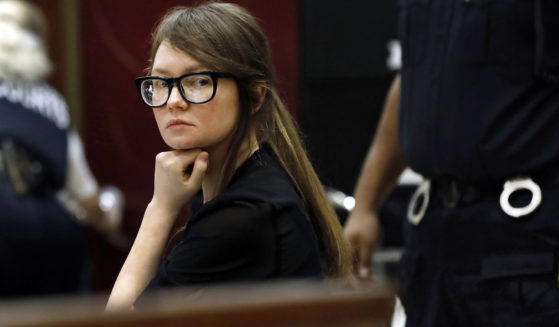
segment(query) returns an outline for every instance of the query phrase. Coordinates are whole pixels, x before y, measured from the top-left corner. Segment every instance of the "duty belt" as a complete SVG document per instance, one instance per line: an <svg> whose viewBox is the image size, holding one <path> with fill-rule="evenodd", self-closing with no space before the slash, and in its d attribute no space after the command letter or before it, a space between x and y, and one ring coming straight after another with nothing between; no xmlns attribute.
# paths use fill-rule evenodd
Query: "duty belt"
<svg viewBox="0 0 559 327"><path fill-rule="evenodd" d="M542 178L533 178L529 176L522 176L509 179L500 184L496 183L482 183L474 184L462 183L449 179L425 179L418 187L411 199L407 213L408 219L412 224L417 225L420 223L424 216L429 203L434 197L438 197L445 207L449 208L453 208L462 203L472 202L486 195L494 195L500 192L499 203L502 210L511 217L518 218L525 216L531 213L540 205L542 198L541 186L546 185L559 185L559 173L553 173L551 174L539 174ZM531 195L531 201L527 205L520 207L513 206L510 202L511 195L518 191L528 191Z"/></svg>

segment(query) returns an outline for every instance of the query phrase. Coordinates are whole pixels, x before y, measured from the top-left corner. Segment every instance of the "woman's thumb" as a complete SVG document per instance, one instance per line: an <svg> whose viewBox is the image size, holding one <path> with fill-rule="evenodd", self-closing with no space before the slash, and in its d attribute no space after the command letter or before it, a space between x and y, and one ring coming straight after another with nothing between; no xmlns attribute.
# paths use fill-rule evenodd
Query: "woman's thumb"
<svg viewBox="0 0 559 327"><path fill-rule="evenodd" d="M195 159L193 168L192 173L189 179L189 183L193 183L196 185L201 185L203 179L207 170L208 166L209 156L207 152L200 152Z"/></svg>

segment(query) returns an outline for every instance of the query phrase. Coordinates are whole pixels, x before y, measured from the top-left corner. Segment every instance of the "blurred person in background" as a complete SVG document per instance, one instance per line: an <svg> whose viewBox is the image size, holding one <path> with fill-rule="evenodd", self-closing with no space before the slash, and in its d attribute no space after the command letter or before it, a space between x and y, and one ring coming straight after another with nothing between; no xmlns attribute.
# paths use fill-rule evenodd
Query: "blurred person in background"
<svg viewBox="0 0 559 327"><path fill-rule="evenodd" d="M178 7L169 11L154 32L148 76L136 79L140 94L146 105L152 108L162 138L172 150L156 155L154 194L146 209L137 237L116 281L107 306L107 310L130 309L146 288L152 290L163 287L203 285L214 283L300 278L320 279L325 277L343 279L351 277L349 246L343 236L341 226L308 159L291 116L276 91L267 38L252 15L237 4L211 3L195 7ZM170 231L181 208L192 200L193 213L168 257L160 262Z"/></svg>
<svg viewBox="0 0 559 327"><path fill-rule="evenodd" d="M122 211L122 197L115 187L100 189L87 164L80 139L76 131L72 129L65 100L45 80L52 70L45 43L47 27L45 17L38 7L27 1L0 0L0 103L0 259L2 266L0 273L0 298L76 293L88 290L89 282L84 226L89 226L103 233L112 234L119 230Z"/></svg>

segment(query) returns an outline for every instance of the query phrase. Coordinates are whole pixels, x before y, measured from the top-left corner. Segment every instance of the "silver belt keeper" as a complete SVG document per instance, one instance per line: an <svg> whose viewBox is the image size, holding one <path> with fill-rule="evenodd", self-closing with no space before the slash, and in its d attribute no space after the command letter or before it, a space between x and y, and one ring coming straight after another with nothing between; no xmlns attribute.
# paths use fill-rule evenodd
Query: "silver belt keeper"
<svg viewBox="0 0 559 327"><path fill-rule="evenodd" d="M528 177L517 178L508 180L504 183L502 192L500 196L500 205L503 211L508 215L514 218L519 218L527 215L531 213L540 205L542 198L541 190L538 184ZM531 192L532 198L529 204L523 207L513 207L510 203L510 194L520 190L527 190Z"/></svg>
<svg viewBox="0 0 559 327"><path fill-rule="evenodd" d="M413 195L410 201L407 212L407 216L410 223L417 226L420 223L424 216L429 202L431 183L430 179L425 179L419 186ZM423 197L423 201L421 206L417 212L415 212L416 205L418 200Z"/></svg>

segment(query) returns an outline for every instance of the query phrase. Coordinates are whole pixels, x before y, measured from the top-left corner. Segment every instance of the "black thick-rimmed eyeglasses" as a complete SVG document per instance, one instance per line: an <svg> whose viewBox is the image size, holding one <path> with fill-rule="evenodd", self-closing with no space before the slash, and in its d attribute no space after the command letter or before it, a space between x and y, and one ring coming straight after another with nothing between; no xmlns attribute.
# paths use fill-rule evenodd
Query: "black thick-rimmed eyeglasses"
<svg viewBox="0 0 559 327"><path fill-rule="evenodd" d="M175 78L170 78L158 76L149 76L136 78L135 82L141 96L145 104L151 107L161 107L166 105L174 86L177 85L180 93L184 100L190 103L196 104L200 104L208 102L214 98L217 89L218 79L222 77L234 77L228 73L209 71L203 71L183 75Z"/></svg>

